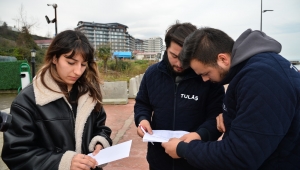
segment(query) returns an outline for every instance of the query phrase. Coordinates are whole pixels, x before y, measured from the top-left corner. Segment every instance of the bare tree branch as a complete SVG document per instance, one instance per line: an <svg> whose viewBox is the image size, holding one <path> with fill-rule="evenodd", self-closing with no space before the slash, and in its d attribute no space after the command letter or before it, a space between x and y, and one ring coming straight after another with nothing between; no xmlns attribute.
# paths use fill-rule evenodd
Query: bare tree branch
<svg viewBox="0 0 300 170"><path fill-rule="evenodd" d="M27 14L25 10L24 9L23 5L22 3L19 9L19 13L17 17L12 20L16 21L17 25L18 26L16 26L19 31L22 31L22 28L25 27L26 27L29 32L30 32L34 31L32 30L39 27L39 23L36 19L32 18L32 22L28 22L27 19Z"/></svg>

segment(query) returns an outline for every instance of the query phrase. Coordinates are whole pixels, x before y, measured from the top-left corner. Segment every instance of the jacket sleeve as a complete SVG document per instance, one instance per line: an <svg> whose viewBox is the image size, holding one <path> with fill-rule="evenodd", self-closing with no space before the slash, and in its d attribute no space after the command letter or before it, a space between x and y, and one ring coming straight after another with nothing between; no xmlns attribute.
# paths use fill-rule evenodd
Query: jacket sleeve
<svg viewBox="0 0 300 170"><path fill-rule="evenodd" d="M94 151L94 148L97 143L99 143L104 147L102 148L106 148L112 145L112 141L110 137L111 133L111 129L105 125L106 119L106 113L103 107L102 107L101 111L97 114L96 120L93 127L93 136L94 136L91 141L89 145L89 150L90 152Z"/></svg>
<svg viewBox="0 0 300 170"><path fill-rule="evenodd" d="M134 118L136 126L138 126L140 122L140 121L145 119L149 121L150 123L151 119L151 115L153 110L150 104L147 87L147 80L148 72L146 72L141 82L139 90L136 97L136 102L134 106Z"/></svg>
<svg viewBox="0 0 300 170"><path fill-rule="evenodd" d="M221 141L206 142L198 141L191 141L184 152L183 156L191 164L196 167L203 169L258 169L269 156L279 147L280 143L287 134L289 127L291 127L297 104L297 94L295 94L294 88L286 78L281 78L287 76L282 73L276 73L275 69L262 71L261 67L253 69L247 70L247 74L243 75L237 82L231 82L226 93L226 103L230 103L234 102L236 113L235 117L232 121L230 131L226 131L226 137ZM229 90L231 84L235 88ZM231 108L227 108L228 112L232 112Z"/></svg>
<svg viewBox="0 0 300 170"><path fill-rule="evenodd" d="M217 130L216 122L216 118L219 114L223 112L222 107L224 96L225 91L223 86L219 84L213 83L212 82L209 90L210 90L209 94L207 98L206 117L206 121L202 124L198 128L197 132L201 137L202 140L207 141L213 141L218 139L218 138L221 134L222 133Z"/></svg>
<svg viewBox="0 0 300 170"><path fill-rule="evenodd" d="M33 117L28 109L23 107L19 104L13 102L11 106L10 112L12 116L12 122L10 127L7 132L4 133L4 143L2 153L2 159L10 169L58 169L59 164L64 153L54 149L50 151L45 148L39 147L37 134L40 133L35 125ZM71 155L75 154L74 152L69 154ZM35 105L35 102L30 104Z"/></svg>

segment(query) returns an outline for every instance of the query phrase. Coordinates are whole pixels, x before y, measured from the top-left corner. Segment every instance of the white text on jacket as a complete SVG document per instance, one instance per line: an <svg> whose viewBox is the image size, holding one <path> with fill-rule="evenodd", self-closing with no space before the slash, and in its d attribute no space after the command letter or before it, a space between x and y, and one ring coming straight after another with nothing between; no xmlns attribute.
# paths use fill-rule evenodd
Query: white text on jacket
<svg viewBox="0 0 300 170"><path fill-rule="evenodd" d="M192 99L196 101L198 100L198 96L193 95L181 94L181 98L190 99Z"/></svg>

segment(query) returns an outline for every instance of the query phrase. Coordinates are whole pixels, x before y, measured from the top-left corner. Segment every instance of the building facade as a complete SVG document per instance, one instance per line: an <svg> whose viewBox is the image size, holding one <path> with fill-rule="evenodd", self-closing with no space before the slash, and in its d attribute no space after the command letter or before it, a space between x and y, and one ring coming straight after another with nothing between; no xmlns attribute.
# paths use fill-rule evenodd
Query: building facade
<svg viewBox="0 0 300 170"><path fill-rule="evenodd" d="M143 47L145 52L150 52L161 53L161 52L163 49L163 41L161 37L153 37L155 38L151 38L144 40Z"/></svg>
<svg viewBox="0 0 300 170"><path fill-rule="evenodd" d="M135 39L135 51L140 52L144 52L145 51L144 48L143 43L144 45L144 40L140 39Z"/></svg>
<svg viewBox="0 0 300 170"><path fill-rule="evenodd" d="M148 53L150 57L145 57L150 59L154 58L151 53L156 53L156 54L160 53L163 49L163 42L162 38L158 37L151 38L143 40L141 39L136 39L128 33L128 26L118 23L97 23L91 22L79 21L75 30L80 31L85 34L91 44L96 48L102 45L110 45L112 53L117 52L132 52L133 54L142 53Z"/></svg>
<svg viewBox="0 0 300 170"><path fill-rule="evenodd" d="M50 45L52 41L52 39L48 39L50 40L34 40L37 45L41 48L44 49L44 48L48 48Z"/></svg>
<svg viewBox="0 0 300 170"><path fill-rule="evenodd" d="M134 44L132 44L134 41L132 36L128 34L127 28L129 28L127 26L122 24L116 23L105 23L107 24L90 22L79 21L76 28L74 29L80 31L85 34L89 41L94 47L96 49L98 46L107 44L111 46L112 53L118 51L133 51Z"/></svg>

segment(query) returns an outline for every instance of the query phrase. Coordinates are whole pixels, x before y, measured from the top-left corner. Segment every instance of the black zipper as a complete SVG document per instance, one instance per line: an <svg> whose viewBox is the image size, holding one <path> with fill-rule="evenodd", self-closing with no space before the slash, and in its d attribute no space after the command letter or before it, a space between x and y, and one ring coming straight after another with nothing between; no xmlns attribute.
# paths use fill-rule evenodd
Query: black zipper
<svg viewBox="0 0 300 170"><path fill-rule="evenodd" d="M176 105L177 100L176 99L177 91L179 83L178 81L178 84L175 80L175 84L174 99L174 106L173 121L173 130L175 130L175 126L176 114L176 107L177 103ZM175 161L173 158L173 165L172 169L175 170Z"/></svg>

